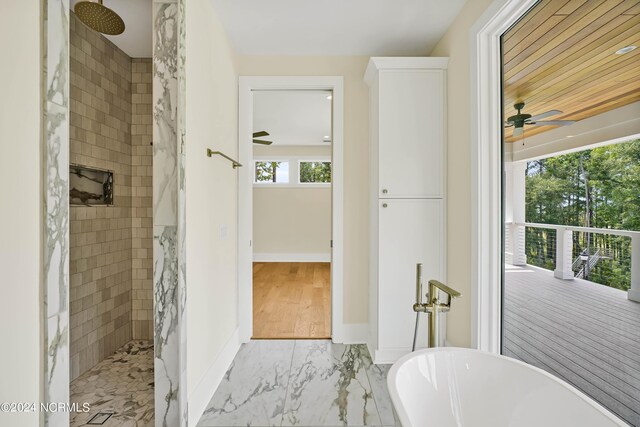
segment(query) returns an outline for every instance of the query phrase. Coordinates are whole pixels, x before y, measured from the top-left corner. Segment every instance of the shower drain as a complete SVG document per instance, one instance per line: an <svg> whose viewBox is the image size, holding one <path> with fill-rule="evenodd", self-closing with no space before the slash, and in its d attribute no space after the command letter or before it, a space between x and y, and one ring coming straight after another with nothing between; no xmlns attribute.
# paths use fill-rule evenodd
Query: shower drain
<svg viewBox="0 0 640 427"><path fill-rule="evenodd" d="M114 414L112 413L98 413L90 419L86 424L87 425L102 425Z"/></svg>

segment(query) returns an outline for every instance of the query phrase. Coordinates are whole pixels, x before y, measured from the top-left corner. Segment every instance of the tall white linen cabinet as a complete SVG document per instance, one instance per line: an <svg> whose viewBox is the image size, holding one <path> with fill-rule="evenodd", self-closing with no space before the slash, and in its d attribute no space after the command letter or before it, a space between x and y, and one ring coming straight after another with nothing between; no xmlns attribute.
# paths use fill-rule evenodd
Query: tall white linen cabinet
<svg viewBox="0 0 640 427"><path fill-rule="evenodd" d="M435 279L445 282L446 220L446 74L448 58L426 57L375 57L370 59L364 78L370 88L370 227L369 348L375 363L391 363L411 351L416 315L412 308L416 298L415 286L416 264L422 262L424 291L428 280ZM427 347L427 314L420 314L418 337L418 347Z"/></svg>

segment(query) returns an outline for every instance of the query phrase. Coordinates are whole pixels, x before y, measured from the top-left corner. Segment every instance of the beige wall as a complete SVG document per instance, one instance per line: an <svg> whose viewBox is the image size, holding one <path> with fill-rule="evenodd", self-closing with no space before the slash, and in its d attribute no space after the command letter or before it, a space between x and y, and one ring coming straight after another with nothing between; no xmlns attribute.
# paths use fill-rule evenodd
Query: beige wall
<svg viewBox="0 0 640 427"><path fill-rule="evenodd" d="M429 56L446 56L450 58L448 76L448 115L449 119L448 132L448 220L447 238L448 250L447 280L452 287L460 289L465 297L455 301L453 309L448 315L447 326L447 340L454 346L471 346L471 249L471 196L470 129L469 125L470 115L470 59L469 30L493 0L478 0L467 2L446 33Z"/></svg>
<svg viewBox="0 0 640 427"><path fill-rule="evenodd" d="M0 67L0 91L3 101L0 117L0 183L0 222L4 225L0 242L0 326L0 342L9 344L15 351L8 351L6 347L0 353L0 402L40 402L41 356L41 298L40 294L41 272L41 167L40 52L40 1L2 0L0 8L0 48L4 66ZM39 413L0 413L0 425L22 427L38 425Z"/></svg>
<svg viewBox="0 0 640 427"><path fill-rule="evenodd" d="M70 294L70 343L71 379L74 379L108 356L131 339L131 256L132 252L131 221L131 59L103 36L89 29L70 13L70 163L114 171L114 206L70 206Z"/></svg>
<svg viewBox="0 0 640 427"><path fill-rule="evenodd" d="M281 254L323 254L330 257L331 221L331 188L265 188L254 188L253 195L253 248L254 254L276 255Z"/></svg>
<svg viewBox="0 0 640 427"><path fill-rule="evenodd" d="M187 373L188 395L192 395L207 371L217 358L237 327L237 170L230 167L228 162L219 158L210 158L205 155L207 146L237 158L237 76L234 68L233 55L223 29L209 0L192 0L186 8L186 82L186 192L186 213L187 343Z"/></svg>
<svg viewBox="0 0 640 427"><path fill-rule="evenodd" d="M253 191L253 254L279 255L284 254L323 254L328 260L330 256L331 224L331 186L319 187L276 187L254 186ZM288 158L295 157L290 165L290 183L297 182L295 159L331 158L331 146L326 146L274 146L254 148L254 159L283 157ZM295 261L296 257L289 260Z"/></svg>
<svg viewBox="0 0 640 427"><path fill-rule="evenodd" d="M368 160L369 156L368 141L368 88L362 79L368 62L368 57L350 57L260 56L239 56L237 61L239 74L245 76L289 75L294 76L344 76L344 112L344 162L346 166L344 173L344 323L367 323L368 299L368 214L369 210L368 185Z"/></svg>

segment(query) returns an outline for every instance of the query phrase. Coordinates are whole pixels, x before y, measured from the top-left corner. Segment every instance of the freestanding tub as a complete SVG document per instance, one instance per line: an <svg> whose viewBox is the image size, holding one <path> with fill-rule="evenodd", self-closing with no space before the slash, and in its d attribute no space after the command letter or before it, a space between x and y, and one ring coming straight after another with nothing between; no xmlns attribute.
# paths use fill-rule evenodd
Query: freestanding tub
<svg viewBox="0 0 640 427"><path fill-rule="evenodd" d="M565 382L537 368L511 358L470 349L456 348L438 348L416 351L402 358L391 367L387 380L392 401L403 427L501 427L505 426L522 427L593 427L628 426L590 398Z"/></svg>

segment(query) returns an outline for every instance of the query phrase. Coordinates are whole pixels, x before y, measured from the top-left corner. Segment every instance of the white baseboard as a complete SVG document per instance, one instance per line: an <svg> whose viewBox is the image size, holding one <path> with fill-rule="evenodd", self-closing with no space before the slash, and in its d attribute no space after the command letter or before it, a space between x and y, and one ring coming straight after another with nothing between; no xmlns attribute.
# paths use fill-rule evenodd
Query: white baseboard
<svg viewBox="0 0 640 427"><path fill-rule="evenodd" d="M188 425L195 427L205 410L213 395L231 364L240 347L239 333L238 329L236 329L216 359L207 370L193 391L188 397Z"/></svg>
<svg viewBox="0 0 640 427"><path fill-rule="evenodd" d="M331 253L253 253L253 262L331 262Z"/></svg>
<svg viewBox="0 0 640 427"><path fill-rule="evenodd" d="M392 364L402 357L410 353L412 348L387 348L379 350L372 352L372 357L375 364Z"/></svg>
<svg viewBox="0 0 640 427"><path fill-rule="evenodd" d="M337 343L352 344L363 344L367 343L367 339L369 334L369 327L368 323L360 323L358 324L342 324L341 330L338 334L334 333L333 336L333 341Z"/></svg>

